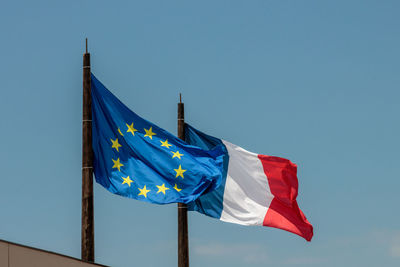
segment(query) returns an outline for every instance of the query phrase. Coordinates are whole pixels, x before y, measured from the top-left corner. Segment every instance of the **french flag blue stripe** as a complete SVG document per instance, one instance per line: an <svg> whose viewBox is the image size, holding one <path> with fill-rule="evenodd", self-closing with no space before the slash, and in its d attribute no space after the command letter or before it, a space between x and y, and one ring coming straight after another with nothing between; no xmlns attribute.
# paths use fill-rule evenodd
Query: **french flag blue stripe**
<svg viewBox="0 0 400 267"><path fill-rule="evenodd" d="M221 146L223 152L225 152L225 156L223 158L223 171L222 180L220 186L213 191L205 194L193 202L188 204L188 209L192 211L197 211L206 215L219 219L221 216L223 208L223 200L224 192L229 161L229 157L228 152L225 146L221 140L212 136L205 134L189 125L185 123L185 138L187 143L194 145L206 150L211 150L217 146Z"/></svg>

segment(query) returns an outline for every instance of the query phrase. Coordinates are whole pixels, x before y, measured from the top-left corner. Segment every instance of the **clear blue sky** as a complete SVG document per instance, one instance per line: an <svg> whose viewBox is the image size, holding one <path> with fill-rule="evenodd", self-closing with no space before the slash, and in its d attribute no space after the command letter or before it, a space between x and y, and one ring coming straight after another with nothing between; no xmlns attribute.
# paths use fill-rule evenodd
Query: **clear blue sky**
<svg viewBox="0 0 400 267"><path fill-rule="evenodd" d="M171 1L2 1L0 5L0 119L1 123L0 140L1 183L0 190L0 238L80 258L82 57L85 36L89 38L93 72L109 89L138 114L176 134L176 111L179 91L183 94L187 121L205 132L223 138L254 152L288 158L298 165L300 189L298 203L314 227L314 238L310 244L298 236L276 229L228 224L194 213L189 213L190 266L400 266L400 176L399 163L400 5L399 1ZM113 266L176 266L177 205L158 206L115 196L95 183L95 218L96 262Z"/></svg>

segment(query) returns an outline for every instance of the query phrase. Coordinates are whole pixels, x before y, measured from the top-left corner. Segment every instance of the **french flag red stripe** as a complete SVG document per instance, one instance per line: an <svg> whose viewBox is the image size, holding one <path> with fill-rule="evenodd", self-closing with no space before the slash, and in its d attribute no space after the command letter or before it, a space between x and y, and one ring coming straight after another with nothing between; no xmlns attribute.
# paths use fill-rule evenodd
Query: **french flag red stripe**
<svg viewBox="0 0 400 267"><path fill-rule="evenodd" d="M298 235L304 238L308 241L311 241L313 234L313 227L308 221L298 205L296 199L298 192L297 167L294 163L286 159L277 157L262 155L258 155L268 180L269 187L271 192L274 197L268 208L268 210L264 218L263 225L266 226L282 229Z"/></svg>

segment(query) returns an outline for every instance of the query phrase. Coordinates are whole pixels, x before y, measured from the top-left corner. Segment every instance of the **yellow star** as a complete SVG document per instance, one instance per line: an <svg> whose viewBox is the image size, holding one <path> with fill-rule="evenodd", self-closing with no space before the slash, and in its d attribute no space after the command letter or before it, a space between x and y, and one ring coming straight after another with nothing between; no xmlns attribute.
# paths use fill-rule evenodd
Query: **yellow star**
<svg viewBox="0 0 400 267"><path fill-rule="evenodd" d="M165 195L165 191L170 189L166 187L165 188L165 184L160 185L162 186L155 185L157 186L159 190L158 190L157 194L161 192Z"/></svg>
<svg viewBox="0 0 400 267"><path fill-rule="evenodd" d="M126 184L124 183L128 184L129 188L132 182L133 182L128 175L126 178L124 177L121 178L125 181L122 182L122 184Z"/></svg>
<svg viewBox="0 0 400 267"><path fill-rule="evenodd" d="M124 136L121 131L119 127L118 130L118 131L121 136Z"/></svg>
<svg viewBox="0 0 400 267"><path fill-rule="evenodd" d="M178 157L180 160L182 155L183 157L183 154L180 154L179 151L173 152L171 151L173 154L172 158Z"/></svg>
<svg viewBox="0 0 400 267"><path fill-rule="evenodd" d="M116 140L109 139L112 141L112 148L114 148L118 151L116 152L119 152L119 147L123 146L118 143L118 138L114 139Z"/></svg>
<svg viewBox="0 0 400 267"><path fill-rule="evenodd" d="M133 123L133 121L131 125L126 124L128 128L127 132L131 132L133 136L134 135L136 134L134 132L138 130L134 128Z"/></svg>
<svg viewBox="0 0 400 267"><path fill-rule="evenodd" d="M137 195L143 195L146 199L147 197L147 193L151 191L152 190L148 190L146 187L146 184L142 189L138 188L140 191L141 192Z"/></svg>
<svg viewBox="0 0 400 267"><path fill-rule="evenodd" d="M118 171L120 171L120 167L124 166L121 162L120 164L120 160L119 158L116 160L112 159L112 160L114 164L112 168L118 168Z"/></svg>
<svg viewBox="0 0 400 267"><path fill-rule="evenodd" d="M183 189L179 189L177 186L177 184L175 184L174 189L178 192L179 192Z"/></svg>
<svg viewBox="0 0 400 267"><path fill-rule="evenodd" d="M180 164L178 169L174 169L176 172L176 178L179 176L183 178L184 178L183 173L187 170L182 169Z"/></svg>
<svg viewBox="0 0 400 267"><path fill-rule="evenodd" d="M168 140L166 140L164 142L160 140L160 142L163 144L160 146L167 147L169 150L170 145L171 147L172 145L168 143Z"/></svg>
<svg viewBox="0 0 400 267"><path fill-rule="evenodd" d="M144 136L145 138L146 136L149 137L151 140L152 138L152 136L157 134L153 133L155 132L152 132L152 127L151 127L147 130L148 129L144 129L146 133Z"/></svg>

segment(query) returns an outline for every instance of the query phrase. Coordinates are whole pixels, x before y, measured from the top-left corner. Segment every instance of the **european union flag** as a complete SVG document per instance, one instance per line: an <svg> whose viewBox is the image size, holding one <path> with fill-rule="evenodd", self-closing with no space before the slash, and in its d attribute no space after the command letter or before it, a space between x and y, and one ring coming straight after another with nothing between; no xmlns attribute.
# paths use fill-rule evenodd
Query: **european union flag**
<svg viewBox="0 0 400 267"><path fill-rule="evenodd" d="M97 182L113 193L135 199L159 204L163 204L176 202L187 203L196 199L202 194L210 191L219 186L222 179L224 151L222 145L212 150L204 150L198 147L189 145L175 136L140 117L130 110L109 91L105 87L92 73L91 79L92 91L92 134L94 157L94 171Z"/></svg>

